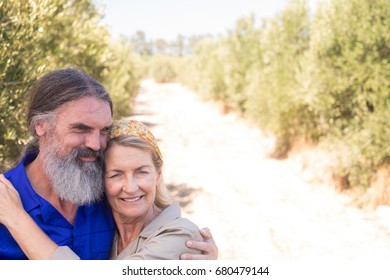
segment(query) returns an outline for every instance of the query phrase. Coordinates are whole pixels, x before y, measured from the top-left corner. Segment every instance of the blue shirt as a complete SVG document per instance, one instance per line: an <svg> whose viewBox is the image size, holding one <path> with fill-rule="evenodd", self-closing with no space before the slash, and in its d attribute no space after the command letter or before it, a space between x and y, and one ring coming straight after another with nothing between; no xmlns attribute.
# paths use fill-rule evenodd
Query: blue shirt
<svg viewBox="0 0 390 280"><path fill-rule="evenodd" d="M50 238L60 246L67 246L73 250L81 259L108 259L110 254L115 227L111 212L106 200L94 204L78 207L75 220L73 225L68 222L50 203L36 193L32 187L25 170L25 166L32 162L37 155L29 154L14 168L5 173L5 177L13 184L18 191L25 209L33 219ZM0 224L0 259L28 259L12 237L7 229L4 225Z"/></svg>

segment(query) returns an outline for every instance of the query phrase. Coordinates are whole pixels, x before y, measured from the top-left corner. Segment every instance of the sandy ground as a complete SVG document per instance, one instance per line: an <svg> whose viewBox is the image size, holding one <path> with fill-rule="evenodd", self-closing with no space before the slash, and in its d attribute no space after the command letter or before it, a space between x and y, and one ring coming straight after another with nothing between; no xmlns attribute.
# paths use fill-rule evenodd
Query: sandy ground
<svg viewBox="0 0 390 280"><path fill-rule="evenodd" d="M303 170L298 161L292 159L284 160L275 160L268 157L274 143L272 138L263 134L259 129L232 113L223 115L216 104L202 102L198 96L177 83L157 84L150 80L144 80L134 105L135 109L133 118L145 122L152 130L158 139L165 161L165 181L177 199L181 202L183 215L193 221L200 227L210 227L219 249L219 259L231 260L238 259L242 260L259 259L290 260L340 259L345 260L380 259L390 261L390 212L388 207L380 207L374 211L362 210L351 205L350 198L335 191L334 187L312 180L307 180L307 170Z"/></svg>

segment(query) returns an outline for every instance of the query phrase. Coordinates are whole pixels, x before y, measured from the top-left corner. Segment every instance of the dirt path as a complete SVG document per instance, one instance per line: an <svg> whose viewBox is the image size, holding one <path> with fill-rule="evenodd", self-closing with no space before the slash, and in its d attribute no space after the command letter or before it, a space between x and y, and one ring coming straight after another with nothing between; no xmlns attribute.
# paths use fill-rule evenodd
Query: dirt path
<svg viewBox="0 0 390 280"><path fill-rule="evenodd" d="M215 104L201 102L197 96L178 84L157 84L150 80L144 80L135 104L134 118L144 122L149 125L160 142L160 147L165 158L165 181L183 206L183 214L201 227L207 226L211 229L220 251L219 259L289 259L300 260L324 258L356 259L379 258L390 260L390 217L388 208L383 207L374 212L362 211L349 205L349 198L337 193L330 187L314 183L307 183L290 160L278 161L266 157L273 144L273 139L265 136L255 127L232 114L222 115Z"/></svg>

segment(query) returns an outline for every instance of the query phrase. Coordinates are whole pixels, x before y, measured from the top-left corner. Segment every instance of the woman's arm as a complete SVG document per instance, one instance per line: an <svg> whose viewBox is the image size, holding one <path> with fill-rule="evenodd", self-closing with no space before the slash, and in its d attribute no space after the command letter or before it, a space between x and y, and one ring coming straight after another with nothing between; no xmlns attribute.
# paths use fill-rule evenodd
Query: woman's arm
<svg viewBox="0 0 390 280"><path fill-rule="evenodd" d="M0 174L0 223L5 225L15 240L29 259L51 259L54 255L57 259L66 257L72 259L76 259L78 258L68 247L60 247L47 236L24 209L18 193L11 183L5 178L3 174Z"/></svg>

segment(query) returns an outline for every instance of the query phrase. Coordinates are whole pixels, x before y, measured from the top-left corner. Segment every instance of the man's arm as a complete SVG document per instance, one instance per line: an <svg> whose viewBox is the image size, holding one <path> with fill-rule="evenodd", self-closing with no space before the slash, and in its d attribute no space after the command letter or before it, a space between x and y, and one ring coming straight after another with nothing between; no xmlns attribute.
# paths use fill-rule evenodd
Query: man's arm
<svg viewBox="0 0 390 280"><path fill-rule="evenodd" d="M180 256L181 261L182 260L217 260L218 256L218 249L210 231L208 228L201 228L200 232L203 238L203 242L199 241L190 240L186 242L187 247L194 249L197 249L203 252L203 254L193 254L185 253Z"/></svg>

